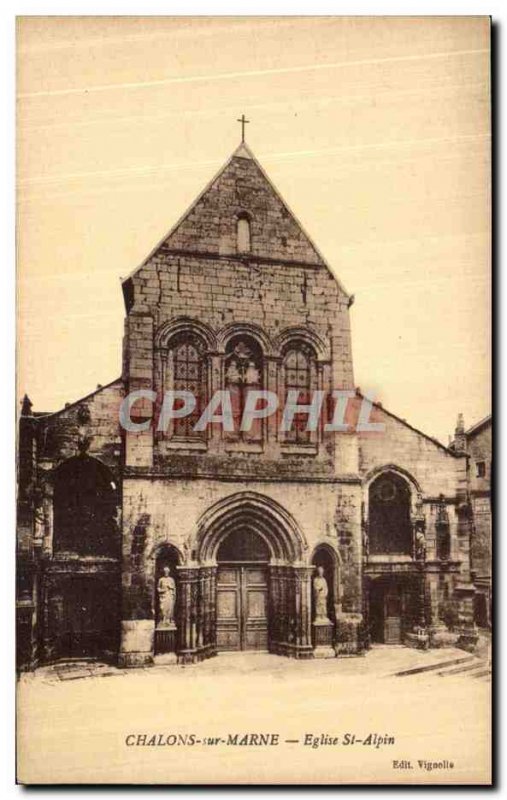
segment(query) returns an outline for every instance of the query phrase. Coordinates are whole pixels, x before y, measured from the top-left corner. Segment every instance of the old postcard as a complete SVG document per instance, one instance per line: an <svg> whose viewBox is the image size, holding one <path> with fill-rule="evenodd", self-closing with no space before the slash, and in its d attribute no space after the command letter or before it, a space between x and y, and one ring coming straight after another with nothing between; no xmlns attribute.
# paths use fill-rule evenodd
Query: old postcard
<svg viewBox="0 0 507 800"><path fill-rule="evenodd" d="M17 20L17 282L18 288L17 777L23 784L327 784L488 785L491 781L491 480L492 446L490 336L491 173L490 20L484 17L20 17Z"/></svg>

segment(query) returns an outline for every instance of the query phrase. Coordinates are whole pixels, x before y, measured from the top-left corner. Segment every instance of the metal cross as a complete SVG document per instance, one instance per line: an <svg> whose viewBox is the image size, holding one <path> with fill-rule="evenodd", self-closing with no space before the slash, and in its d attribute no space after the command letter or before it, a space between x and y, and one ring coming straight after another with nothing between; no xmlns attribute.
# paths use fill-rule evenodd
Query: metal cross
<svg viewBox="0 0 507 800"><path fill-rule="evenodd" d="M246 119L244 114L243 113L241 119L237 119L237 122L240 122L242 126L242 143L246 142L245 141L245 125L249 123L250 121Z"/></svg>

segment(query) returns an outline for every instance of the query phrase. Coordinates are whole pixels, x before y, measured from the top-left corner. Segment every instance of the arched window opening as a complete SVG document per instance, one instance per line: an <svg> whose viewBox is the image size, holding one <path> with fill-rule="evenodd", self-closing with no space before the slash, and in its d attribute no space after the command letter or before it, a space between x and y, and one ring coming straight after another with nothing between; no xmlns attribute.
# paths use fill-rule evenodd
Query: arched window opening
<svg viewBox="0 0 507 800"><path fill-rule="evenodd" d="M269 548L263 538L256 533L248 529L238 529L229 534L219 546L217 556L218 563L231 562L269 562L270 558Z"/></svg>
<svg viewBox="0 0 507 800"><path fill-rule="evenodd" d="M251 231L249 218L245 215L241 215L237 221L237 252L243 254L251 252Z"/></svg>
<svg viewBox="0 0 507 800"><path fill-rule="evenodd" d="M118 494L116 485L112 475L108 468L96 459L84 455L71 458L56 470L54 486L54 529L53 544L55 552L68 552L80 555L118 556L118 540L116 518L118 503Z"/></svg>
<svg viewBox="0 0 507 800"><path fill-rule="evenodd" d="M234 431L225 433L228 439L258 442L262 440L262 420L257 419L253 420L250 430L241 432L241 424L248 394L254 390L259 390L263 388L263 355L260 345L253 337L240 335L232 338L226 346L225 361L225 387L230 395L234 426Z"/></svg>
<svg viewBox="0 0 507 800"><path fill-rule="evenodd" d="M372 482L369 489L369 554L399 554L412 555L413 549L411 515L411 498L410 489L406 481L396 474L389 472L381 475Z"/></svg>
<svg viewBox="0 0 507 800"><path fill-rule="evenodd" d="M310 347L305 342L295 342L290 345L286 351L283 363L284 369L284 401L286 402L289 391L297 391L297 404L307 404L311 402L312 390L316 388L316 364L315 355ZM309 443L312 438L312 432L307 430L308 413L294 414L291 429L285 434L286 442L301 444Z"/></svg>
<svg viewBox="0 0 507 800"><path fill-rule="evenodd" d="M448 524L443 523L441 524L437 524L436 529L436 549L437 559L444 560L448 560L450 557L450 533Z"/></svg>
<svg viewBox="0 0 507 800"><path fill-rule="evenodd" d="M195 399L195 406L190 414L183 417L172 420L172 425L169 431L169 435L183 439L202 439L205 434L194 430L194 426L200 417L206 405L206 373L205 350L204 344L201 338L190 332L178 336L169 343L169 371L172 375L169 380L170 387L177 391L183 391L190 392Z"/></svg>

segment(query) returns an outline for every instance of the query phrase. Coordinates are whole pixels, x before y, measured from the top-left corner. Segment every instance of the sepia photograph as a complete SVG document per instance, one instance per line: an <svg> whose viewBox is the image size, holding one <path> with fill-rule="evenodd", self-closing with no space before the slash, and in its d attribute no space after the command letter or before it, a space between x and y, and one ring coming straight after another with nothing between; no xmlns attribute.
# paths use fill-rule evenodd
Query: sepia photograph
<svg viewBox="0 0 507 800"><path fill-rule="evenodd" d="M16 23L16 383L16 653L17 783L24 784L491 786L492 779L492 337L491 18L483 16L18 16Z"/></svg>

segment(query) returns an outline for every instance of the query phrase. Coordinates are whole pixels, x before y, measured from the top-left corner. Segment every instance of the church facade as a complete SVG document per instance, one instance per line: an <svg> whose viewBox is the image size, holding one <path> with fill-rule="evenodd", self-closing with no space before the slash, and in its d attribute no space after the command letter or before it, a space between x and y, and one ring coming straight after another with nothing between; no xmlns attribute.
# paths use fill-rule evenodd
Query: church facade
<svg viewBox="0 0 507 800"><path fill-rule="evenodd" d="M424 647L453 643L474 647L474 589L470 574L470 516L465 455L447 448L374 403L370 415L380 430L328 430L333 411L326 403L336 389L349 395L349 408L356 413L364 399L354 385L349 314L352 302L246 145L241 145L167 236L122 285L126 311L121 377L54 413L37 412L25 396L19 425L18 496L18 655L21 669L69 657L110 659L125 667L175 660L188 664L228 650L261 650L296 658L356 655L378 642ZM307 430L305 415L297 413L289 430L282 431L279 412L255 421L248 431L239 424L252 387L270 392L282 399L295 390L303 403L315 390L325 393L324 413L315 430ZM227 389L232 399L232 427L213 423L201 431L196 422L215 393ZM195 399L193 412L158 426L166 391L190 392ZM128 410L135 429L125 430L119 412L133 392L139 398Z"/></svg>

